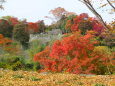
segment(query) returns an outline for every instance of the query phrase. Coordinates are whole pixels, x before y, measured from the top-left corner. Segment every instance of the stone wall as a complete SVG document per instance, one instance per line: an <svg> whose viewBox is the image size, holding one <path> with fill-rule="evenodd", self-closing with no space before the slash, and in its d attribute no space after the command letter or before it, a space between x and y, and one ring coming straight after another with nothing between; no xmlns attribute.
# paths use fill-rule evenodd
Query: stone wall
<svg viewBox="0 0 115 86"><path fill-rule="evenodd" d="M30 34L30 38L29 42L33 41L34 40L40 40L40 42L45 43L46 43L53 40L57 40L61 39L63 35L62 36L62 31L59 29L53 29L53 30L48 32L44 34L45 33L35 34Z"/></svg>

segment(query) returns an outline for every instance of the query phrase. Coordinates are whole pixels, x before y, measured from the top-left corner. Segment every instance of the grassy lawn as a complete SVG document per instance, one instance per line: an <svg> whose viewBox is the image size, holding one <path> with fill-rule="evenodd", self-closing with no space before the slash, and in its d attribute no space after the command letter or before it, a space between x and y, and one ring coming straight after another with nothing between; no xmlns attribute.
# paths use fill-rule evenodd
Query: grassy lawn
<svg viewBox="0 0 115 86"><path fill-rule="evenodd" d="M50 73L46 74L34 72L20 71L22 70L18 71L4 70L0 70L0 86L115 86L115 75L91 75L91 76L71 74L67 73L52 73L54 74Z"/></svg>

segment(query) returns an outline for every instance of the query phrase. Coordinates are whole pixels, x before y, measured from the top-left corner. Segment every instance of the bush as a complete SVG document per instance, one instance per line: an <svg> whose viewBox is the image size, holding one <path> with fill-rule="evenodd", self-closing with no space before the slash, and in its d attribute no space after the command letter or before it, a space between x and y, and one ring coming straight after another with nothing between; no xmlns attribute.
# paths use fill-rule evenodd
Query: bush
<svg viewBox="0 0 115 86"><path fill-rule="evenodd" d="M37 70L41 69L41 64L37 62L32 63L34 64L33 69L35 71L39 71Z"/></svg>
<svg viewBox="0 0 115 86"><path fill-rule="evenodd" d="M93 40L93 36L90 34L85 35L83 36L78 33L75 33L71 35L60 40L55 41L52 47L48 47L43 51L38 53L34 56L34 60L40 62L44 67L43 71L61 72L67 72L79 74L81 73L88 74L92 73L97 74L104 74L109 71L108 70L107 67L109 63L109 60L107 55L98 51L98 53L94 51L95 46L94 45L98 42L94 41Z"/></svg>
<svg viewBox="0 0 115 86"><path fill-rule="evenodd" d="M21 61L18 61L12 65L11 68L11 69L15 71L18 70L22 69L24 67L24 63L23 65Z"/></svg>
<svg viewBox="0 0 115 86"><path fill-rule="evenodd" d="M29 49L27 50L26 51L28 55L29 59L27 60L32 61L33 61L33 58L36 53L43 51L46 46L45 44L41 44L39 40L34 40L30 42L29 45Z"/></svg>
<svg viewBox="0 0 115 86"><path fill-rule="evenodd" d="M0 68L1 68L5 69L10 67L11 66L6 63L0 61Z"/></svg>
<svg viewBox="0 0 115 86"><path fill-rule="evenodd" d="M8 46L8 45L12 43L12 40L9 39L4 37L1 33L0 35L0 48L4 48Z"/></svg>
<svg viewBox="0 0 115 86"><path fill-rule="evenodd" d="M37 62L37 63L33 61L33 58L36 53L43 51L46 46L45 44L41 44L39 40L34 40L32 41L31 41L29 45L30 45L28 50L26 50L28 57L25 63L25 69L28 70L32 70L36 71L40 69L41 67L40 63Z"/></svg>
<svg viewBox="0 0 115 86"><path fill-rule="evenodd" d="M32 63L25 63L25 70L33 70L34 64Z"/></svg>
<svg viewBox="0 0 115 86"><path fill-rule="evenodd" d="M5 46L7 47L4 49L6 52L11 54L12 55L17 55L17 56L21 54L22 50L21 48L21 44L18 42L13 41L12 44L11 42L9 46Z"/></svg>
<svg viewBox="0 0 115 86"><path fill-rule="evenodd" d="M40 63L31 61L29 62L25 62L24 70L31 71L37 71L42 68L41 67Z"/></svg>
<svg viewBox="0 0 115 86"><path fill-rule="evenodd" d="M23 69L25 65L24 58L21 56L10 56L10 53L9 55L5 55L5 57L1 58L0 59L0 68L8 69L17 70Z"/></svg>

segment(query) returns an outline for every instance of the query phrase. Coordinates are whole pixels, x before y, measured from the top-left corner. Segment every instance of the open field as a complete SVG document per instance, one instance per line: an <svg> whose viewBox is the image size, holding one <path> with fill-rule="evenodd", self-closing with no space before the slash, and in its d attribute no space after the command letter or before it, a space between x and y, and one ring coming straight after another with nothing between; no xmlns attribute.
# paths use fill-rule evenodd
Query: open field
<svg viewBox="0 0 115 86"><path fill-rule="evenodd" d="M53 73L55 74L49 73L40 73L34 72L20 71L22 70L18 71L4 70L0 70L0 86L115 86L115 75L78 75L66 73Z"/></svg>

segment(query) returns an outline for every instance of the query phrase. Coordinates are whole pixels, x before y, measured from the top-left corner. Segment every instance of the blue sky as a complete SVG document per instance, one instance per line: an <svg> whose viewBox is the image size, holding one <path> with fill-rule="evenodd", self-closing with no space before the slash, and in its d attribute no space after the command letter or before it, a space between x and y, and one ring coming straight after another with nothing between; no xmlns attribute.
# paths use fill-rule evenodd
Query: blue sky
<svg viewBox="0 0 115 86"><path fill-rule="evenodd" d="M87 13L91 16L94 16L88 9L86 6L77 0L6 0L8 1L4 4L4 8L6 9L0 11L0 16L9 16L7 15L17 17L20 19L22 19L26 18L27 20L27 21L31 22L35 22L39 20L44 20L46 24L50 24L51 22L51 20L49 19L44 18L44 16L51 16L51 14L49 14L49 12L50 10L58 7L62 7L66 9L67 11L74 12L78 14L83 13ZM102 15L104 19L105 20L109 21L113 18L114 18L115 15L114 14L112 15L107 16L107 14L102 14Z"/></svg>

